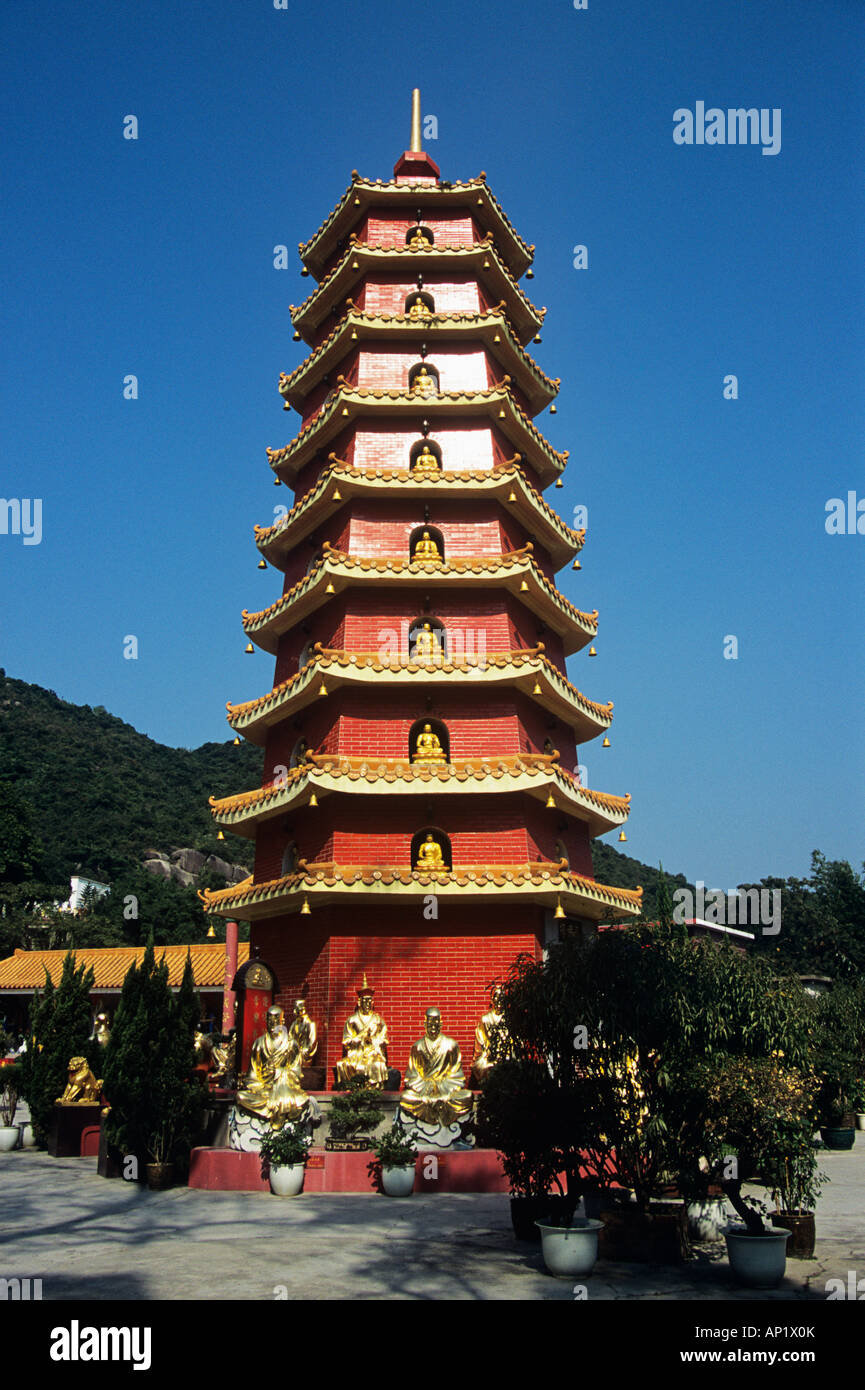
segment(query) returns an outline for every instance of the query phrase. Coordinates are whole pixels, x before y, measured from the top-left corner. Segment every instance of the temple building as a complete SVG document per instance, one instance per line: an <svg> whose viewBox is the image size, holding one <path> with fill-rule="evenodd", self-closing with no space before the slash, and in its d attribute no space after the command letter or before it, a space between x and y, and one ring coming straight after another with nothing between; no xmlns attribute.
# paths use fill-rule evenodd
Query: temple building
<svg viewBox="0 0 865 1390"><path fill-rule="evenodd" d="M578 609L556 588L555 572L577 559L586 537L566 525L542 495L562 478L567 461L533 423L559 391L528 354L545 318L519 285L534 256L487 186L486 175L450 183L421 146L419 96L415 94L411 147L398 158L391 181L353 179L334 209L299 252L314 291L291 312L296 337L310 349L303 362L278 382L285 406L299 417L292 441L267 453L276 484L294 490L294 505L275 524L255 531L262 562L284 575L281 595L267 607L242 614L246 640L276 658L272 689L227 710L231 730L263 748L263 785L211 802L218 827L255 840L255 872L241 884L203 894L206 911L251 923L251 949L273 968L284 1009L300 994L318 1027L319 1055L330 1085L364 971L389 1030L389 1064L403 1072L431 1004L469 1060L477 1021L489 1007L489 990L521 952L538 956L562 927L591 932L599 922L639 915L640 893L606 886L592 876L591 839L625 825L630 798L586 788L576 777L580 746L609 735L613 706L584 695L566 676L566 657L588 650L598 631L598 613Z"/></svg>

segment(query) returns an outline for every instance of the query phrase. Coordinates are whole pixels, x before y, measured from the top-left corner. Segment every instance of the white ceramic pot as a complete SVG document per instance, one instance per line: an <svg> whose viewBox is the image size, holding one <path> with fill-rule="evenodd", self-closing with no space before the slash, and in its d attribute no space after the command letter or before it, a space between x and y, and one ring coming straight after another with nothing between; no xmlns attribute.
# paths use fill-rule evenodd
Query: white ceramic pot
<svg viewBox="0 0 865 1390"><path fill-rule="evenodd" d="M270 1168L270 1184L272 1193L283 1196L292 1196L297 1195L302 1191L305 1169L305 1165L301 1163L294 1165L288 1165Z"/></svg>
<svg viewBox="0 0 865 1390"><path fill-rule="evenodd" d="M21 1125L21 1148L26 1149L35 1147L36 1143L32 1123L28 1122Z"/></svg>
<svg viewBox="0 0 865 1390"><path fill-rule="evenodd" d="M729 1261L732 1271L743 1284L752 1288L775 1288L784 1277L786 1265L786 1246L791 1234L789 1230L773 1227L761 1235L750 1235L743 1226L730 1227L725 1233Z"/></svg>
<svg viewBox="0 0 865 1390"><path fill-rule="evenodd" d="M687 1203L688 1230L691 1238L700 1242L721 1241L729 1224L729 1217L727 1212L725 1198L712 1198L706 1200Z"/></svg>
<svg viewBox="0 0 865 1390"><path fill-rule="evenodd" d="M18 1144L20 1131L18 1126L0 1126L0 1152L9 1152L16 1148Z"/></svg>
<svg viewBox="0 0 865 1390"><path fill-rule="evenodd" d="M856 1117L858 1130L862 1131L865 1130L865 1114L861 1113L857 1113Z"/></svg>
<svg viewBox="0 0 865 1390"><path fill-rule="evenodd" d="M412 1194L415 1180L416 1166L413 1164L399 1167L382 1168L382 1186L385 1193L393 1197L406 1197Z"/></svg>
<svg viewBox="0 0 865 1390"><path fill-rule="evenodd" d="M603 1226L602 1221L576 1218L570 1228L555 1227L539 1222L535 1223L541 1233L542 1251L545 1263L550 1273L560 1277L590 1274L597 1259L599 1233Z"/></svg>

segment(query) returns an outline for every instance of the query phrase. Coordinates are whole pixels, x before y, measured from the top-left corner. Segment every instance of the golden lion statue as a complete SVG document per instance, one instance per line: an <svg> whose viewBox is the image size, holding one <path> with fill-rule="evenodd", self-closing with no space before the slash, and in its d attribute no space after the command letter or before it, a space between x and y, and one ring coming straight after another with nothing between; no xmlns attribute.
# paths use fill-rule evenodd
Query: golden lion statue
<svg viewBox="0 0 865 1390"><path fill-rule="evenodd" d="M70 1059L68 1066L68 1075L66 1087L57 1104L90 1103L99 1102L103 1081L95 1078L89 1065L84 1057L77 1056Z"/></svg>

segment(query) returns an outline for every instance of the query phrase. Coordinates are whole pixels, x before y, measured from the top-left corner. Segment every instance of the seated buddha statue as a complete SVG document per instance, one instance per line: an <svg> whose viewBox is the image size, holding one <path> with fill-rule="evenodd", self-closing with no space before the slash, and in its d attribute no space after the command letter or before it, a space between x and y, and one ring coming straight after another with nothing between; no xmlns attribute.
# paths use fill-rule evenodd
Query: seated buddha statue
<svg viewBox="0 0 865 1390"><path fill-rule="evenodd" d="M439 1124L447 1127L469 1118L473 1100L471 1093L465 1088L460 1049L456 1041L442 1033L441 1014L439 1008L431 1007L425 1013L425 1035L412 1047L405 1075L405 1088L400 1097L400 1111L410 1118L431 1125Z"/></svg>
<svg viewBox="0 0 865 1390"><path fill-rule="evenodd" d="M435 379L430 373L424 364L423 364L414 377L411 386L411 393L426 396L437 394L438 390L437 384Z"/></svg>
<svg viewBox="0 0 865 1390"><path fill-rule="evenodd" d="M482 1016L475 1030L475 1053L472 1066L472 1078L479 1087L493 1066L507 1053L507 1034L504 1028L501 1009L502 991L497 985L491 992L489 1011ZM495 1061L491 1054L496 1050ZM495 1038L495 1049L493 1044Z"/></svg>
<svg viewBox="0 0 865 1390"><path fill-rule="evenodd" d="M312 1060L317 1050L317 1032L316 1025L308 1015L304 999L299 999L295 1001L292 1024L289 1029L289 1037L299 1050L302 1065L308 1065Z"/></svg>
<svg viewBox="0 0 865 1390"><path fill-rule="evenodd" d="M441 871L447 868L441 847L430 832L418 848L415 869L422 871Z"/></svg>
<svg viewBox="0 0 865 1390"><path fill-rule="evenodd" d="M417 737L412 760L436 763L443 763L447 762L445 753L439 738L432 730L430 724L426 723Z"/></svg>
<svg viewBox="0 0 865 1390"><path fill-rule="evenodd" d="M408 312L409 319L417 321L427 319L432 316L432 312L426 302L418 295L411 301Z"/></svg>
<svg viewBox="0 0 865 1390"><path fill-rule="evenodd" d="M437 543L430 535L429 530L424 530L420 539L416 542L412 556L413 560L426 562L441 561L441 554Z"/></svg>
<svg viewBox="0 0 865 1390"><path fill-rule="evenodd" d="M419 226L415 228L407 244L411 249L418 250L422 250L429 249L433 244L428 234Z"/></svg>
<svg viewBox="0 0 865 1390"><path fill-rule="evenodd" d="M354 1077L364 1078L369 1086L383 1087L388 1073L387 1052L388 1035L386 1021L373 1009L374 991L368 984L364 973L362 984L357 994L356 1012L349 1017L344 1026L342 1041L344 1055L336 1065L337 1086L346 1087Z"/></svg>
<svg viewBox="0 0 865 1390"><path fill-rule="evenodd" d="M442 656L442 646L437 632L428 621L424 621L422 627L414 633L411 656L418 661L440 661Z"/></svg>
<svg viewBox="0 0 865 1390"><path fill-rule="evenodd" d="M413 464L413 471L418 472L434 472L438 471L440 466L439 461L428 445L425 440L422 450L416 458Z"/></svg>
<svg viewBox="0 0 865 1390"><path fill-rule="evenodd" d="M292 1040L284 1023L283 1009L275 1005L268 1009L266 1017L266 1032L253 1041L249 1071L236 1096L237 1106L279 1127L287 1120L298 1121L307 1117L310 1099L301 1086L302 1055L296 1041Z"/></svg>

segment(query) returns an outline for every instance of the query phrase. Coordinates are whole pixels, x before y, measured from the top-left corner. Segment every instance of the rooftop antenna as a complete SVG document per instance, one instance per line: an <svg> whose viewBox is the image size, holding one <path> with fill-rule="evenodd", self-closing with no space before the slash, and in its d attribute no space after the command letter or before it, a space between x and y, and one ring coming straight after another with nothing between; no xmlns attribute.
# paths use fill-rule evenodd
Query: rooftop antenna
<svg viewBox="0 0 865 1390"><path fill-rule="evenodd" d="M414 88L412 92L412 102L411 135L409 148L410 152L422 152L421 133L421 98L420 89Z"/></svg>

